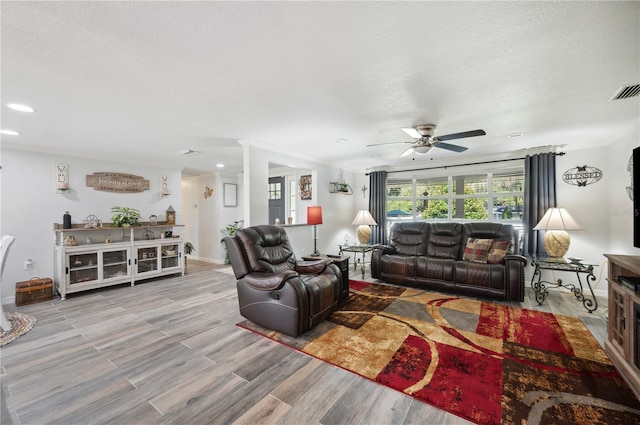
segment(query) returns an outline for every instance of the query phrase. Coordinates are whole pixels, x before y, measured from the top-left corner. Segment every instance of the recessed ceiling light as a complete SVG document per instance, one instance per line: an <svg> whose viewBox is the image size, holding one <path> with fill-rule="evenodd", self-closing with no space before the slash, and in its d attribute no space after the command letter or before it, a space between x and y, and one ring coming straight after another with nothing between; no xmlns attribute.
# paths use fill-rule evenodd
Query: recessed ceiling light
<svg viewBox="0 0 640 425"><path fill-rule="evenodd" d="M516 133L512 133L507 136L509 138L515 138L523 136L525 134L522 132L514 132Z"/></svg>
<svg viewBox="0 0 640 425"><path fill-rule="evenodd" d="M216 163L216 167L220 168L224 168L225 166L225 165L221 163L218 163L217 165Z"/></svg>
<svg viewBox="0 0 640 425"><path fill-rule="evenodd" d="M1 135L2 134L16 136L21 134L17 132L12 130L6 130L2 129L4 130L0 130Z"/></svg>
<svg viewBox="0 0 640 425"><path fill-rule="evenodd" d="M345 139L338 139L337 138L336 143L347 143L347 140Z"/></svg>
<svg viewBox="0 0 640 425"><path fill-rule="evenodd" d="M26 105L11 103L12 104L7 104L8 107L14 110L22 112L35 112L35 109L27 105Z"/></svg>

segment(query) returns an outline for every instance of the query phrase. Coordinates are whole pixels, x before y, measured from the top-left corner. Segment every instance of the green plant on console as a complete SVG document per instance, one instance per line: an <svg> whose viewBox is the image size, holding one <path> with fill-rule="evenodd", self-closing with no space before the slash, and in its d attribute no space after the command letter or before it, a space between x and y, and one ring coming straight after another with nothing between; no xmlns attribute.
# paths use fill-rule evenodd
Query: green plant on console
<svg viewBox="0 0 640 425"><path fill-rule="evenodd" d="M114 214L111 219L112 219L112 227L127 227L139 225L139 221L141 216L139 211L133 208L123 207L115 206L117 207L112 207L112 213Z"/></svg>

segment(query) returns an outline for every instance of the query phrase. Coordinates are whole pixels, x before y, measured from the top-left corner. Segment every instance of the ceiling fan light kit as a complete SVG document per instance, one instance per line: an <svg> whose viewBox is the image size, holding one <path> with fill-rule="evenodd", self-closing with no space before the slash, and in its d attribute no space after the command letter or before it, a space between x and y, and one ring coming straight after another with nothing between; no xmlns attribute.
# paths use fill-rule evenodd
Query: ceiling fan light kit
<svg viewBox="0 0 640 425"><path fill-rule="evenodd" d="M417 154L424 155L428 153L432 148L433 147L429 145L426 145L422 146L417 146L413 148L413 152Z"/></svg>
<svg viewBox="0 0 640 425"><path fill-rule="evenodd" d="M393 144L404 144L409 143L413 144L399 156L406 156L412 153L423 155L427 154L433 147L437 147L443 149L459 153L467 150L469 148L442 142L445 140L452 140L486 135L485 131L480 129L434 137L436 126L435 124L425 124L423 125L418 125L412 128L402 128L403 131L416 140L412 142L396 142L368 145L368 147Z"/></svg>

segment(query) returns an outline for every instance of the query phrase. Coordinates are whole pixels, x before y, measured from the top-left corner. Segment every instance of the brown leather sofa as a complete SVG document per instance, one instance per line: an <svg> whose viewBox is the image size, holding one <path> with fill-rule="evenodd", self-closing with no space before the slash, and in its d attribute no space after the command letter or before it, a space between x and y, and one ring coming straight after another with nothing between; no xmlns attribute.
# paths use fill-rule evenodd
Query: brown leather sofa
<svg viewBox="0 0 640 425"><path fill-rule="evenodd" d="M241 315L258 325L294 336L298 336L315 326L337 309L341 293L342 277L341 271L331 260L321 259L314 261L297 261L285 230L276 226L263 225L239 229L234 236L225 238L225 244L237 282L238 300Z"/></svg>
<svg viewBox="0 0 640 425"><path fill-rule="evenodd" d="M524 301L524 268L527 263L526 258L518 254L518 232L512 225L487 222L471 222L467 223L449 222L396 222L391 226L389 244L373 246L371 270L372 277L387 282L471 296L503 300ZM483 252L486 245L498 247ZM478 249L480 243L484 249Z"/></svg>

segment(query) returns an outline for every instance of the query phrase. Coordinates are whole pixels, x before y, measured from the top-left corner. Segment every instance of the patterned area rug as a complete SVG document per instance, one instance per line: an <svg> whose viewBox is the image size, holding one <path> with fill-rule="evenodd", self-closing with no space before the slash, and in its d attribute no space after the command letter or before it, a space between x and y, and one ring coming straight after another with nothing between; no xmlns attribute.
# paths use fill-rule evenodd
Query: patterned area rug
<svg viewBox="0 0 640 425"><path fill-rule="evenodd" d="M0 328L1 331L0 336L0 346L3 346L7 344L31 330L37 320L33 317L29 315L17 312L6 312L7 319L13 324L11 330L6 331Z"/></svg>
<svg viewBox="0 0 640 425"><path fill-rule="evenodd" d="M351 298L326 321L297 339L262 328L246 320L238 325L308 354L405 393L417 399L479 424L623 424L640 423L640 403L586 327L579 319L413 289L350 280Z"/></svg>

